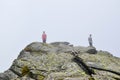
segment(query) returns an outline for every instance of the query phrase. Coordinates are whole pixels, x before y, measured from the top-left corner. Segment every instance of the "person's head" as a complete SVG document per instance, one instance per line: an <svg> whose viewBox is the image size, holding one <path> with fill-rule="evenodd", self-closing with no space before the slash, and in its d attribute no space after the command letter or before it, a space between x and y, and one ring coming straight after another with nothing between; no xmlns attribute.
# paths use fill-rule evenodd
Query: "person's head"
<svg viewBox="0 0 120 80"><path fill-rule="evenodd" d="M45 31L42 32L45 33Z"/></svg>
<svg viewBox="0 0 120 80"><path fill-rule="evenodd" d="M92 35L93 34L90 34L90 38Z"/></svg>

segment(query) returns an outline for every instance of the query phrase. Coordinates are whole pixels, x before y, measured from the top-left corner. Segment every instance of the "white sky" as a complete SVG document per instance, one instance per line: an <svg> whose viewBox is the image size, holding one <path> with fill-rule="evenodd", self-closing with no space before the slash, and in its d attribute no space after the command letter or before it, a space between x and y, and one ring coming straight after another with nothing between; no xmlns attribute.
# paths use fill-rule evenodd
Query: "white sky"
<svg viewBox="0 0 120 80"><path fill-rule="evenodd" d="M46 31L46 32L48 36L48 40L47 41L48 43L56 41L67 41L77 46L77 45L84 46L88 46L88 42L87 39L89 34L92 34L94 45L95 46L97 50L103 50L108 51L114 55L115 56L120 57L120 5L120 0L0 0L0 38L1 36L0 45L1 43L0 50L0 72L2 72L8 69L11 65L14 59L16 59L19 53L24 47L32 42L37 41L41 42L41 39L42 31Z"/></svg>

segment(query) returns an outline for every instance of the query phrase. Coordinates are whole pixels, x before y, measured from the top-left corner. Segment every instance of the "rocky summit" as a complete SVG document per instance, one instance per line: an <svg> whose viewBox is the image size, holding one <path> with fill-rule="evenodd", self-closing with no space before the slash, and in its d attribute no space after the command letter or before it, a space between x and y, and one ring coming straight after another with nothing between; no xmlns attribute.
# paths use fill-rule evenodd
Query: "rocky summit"
<svg viewBox="0 0 120 80"><path fill-rule="evenodd" d="M94 47L89 47L75 46L71 44L68 42L57 42L49 43L33 42L25 47L20 53L17 58L17 59L14 60L13 63L10 68L3 73L0 73L0 80L120 80L120 58L116 57L115 57L111 54L109 52L100 50L101 51L96 50L96 48Z"/></svg>

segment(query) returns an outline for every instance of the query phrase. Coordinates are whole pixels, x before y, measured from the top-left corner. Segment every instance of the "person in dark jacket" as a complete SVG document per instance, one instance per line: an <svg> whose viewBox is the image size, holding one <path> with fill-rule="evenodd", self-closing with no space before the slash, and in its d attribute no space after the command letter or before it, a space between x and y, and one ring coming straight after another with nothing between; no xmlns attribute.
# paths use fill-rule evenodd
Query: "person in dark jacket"
<svg viewBox="0 0 120 80"><path fill-rule="evenodd" d="M43 31L42 38L43 43L46 43L47 36L45 32L46 31Z"/></svg>

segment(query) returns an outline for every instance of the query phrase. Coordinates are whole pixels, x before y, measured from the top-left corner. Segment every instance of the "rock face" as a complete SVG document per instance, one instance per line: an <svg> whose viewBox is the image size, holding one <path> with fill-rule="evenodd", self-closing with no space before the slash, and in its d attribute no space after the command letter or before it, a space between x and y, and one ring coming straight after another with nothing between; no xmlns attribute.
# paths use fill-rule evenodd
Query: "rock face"
<svg viewBox="0 0 120 80"><path fill-rule="evenodd" d="M94 67L112 70L118 72L120 72L120 58L115 57L110 54L110 53L103 51L98 51L93 47L91 47L71 46L71 44L67 42L56 42L48 44L46 44L38 42L33 42L24 48L20 53L17 59L15 59L13 63L9 69L3 73L0 73L0 80L95 80L120 80L120 75L116 75L116 74L104 71L94 69L92 70L96 73L92 75L92 77L85 73L85 72L78 64L73 61L74 56L71 53L71 52L76 51L78 56L79 57L83 59L84 63L89 66Z"/></svg>

